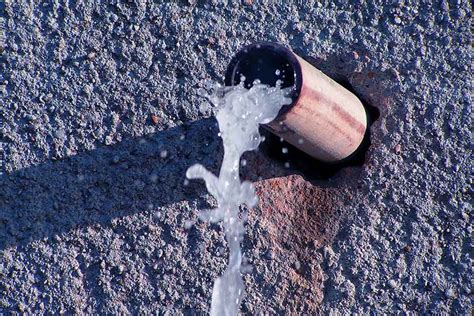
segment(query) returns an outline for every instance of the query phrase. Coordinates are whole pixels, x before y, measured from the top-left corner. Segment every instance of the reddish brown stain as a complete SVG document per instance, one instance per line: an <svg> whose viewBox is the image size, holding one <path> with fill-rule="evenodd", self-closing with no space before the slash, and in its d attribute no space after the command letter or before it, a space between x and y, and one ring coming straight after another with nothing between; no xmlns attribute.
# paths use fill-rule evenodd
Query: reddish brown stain
<svg viewBox="0 0 474 316"><path fill-rule="evenodd" d="M334 211L340 203L336 198L340 193L334 188L320 188L313 185L298 175L292 175L290 176L259 181L256 186L257 194L259 198L259 205L261 213L261 218L269 230L272 234L272 239L275 244L281 244L290 241L300 244L313 244L317 246L328 244L332 239L331 227L336 219L332 217L334 215Z"/></svg>
<svg viewBox="0 0 474 316"><path fill-rule="evenodd" d="M249 213L249 224L258 223L258 231L265 232L257 236L252 236L258 240L256 247L263 244L270 248L274 258L274 262L278 262L279 267L283 270L278 284L281 284L272 299L284 305L287 311L297 313L299 306L308 306L310 312L316 314L320 312L320 305L323 299L324 276L321 268L322 257L315 255L317 249L332 242L337 232L340 219L337 211L340 205L341 192L336 188L321 188L313 185L298 175L289 176L257 181L256 186L259 203L257 207ZM267 280L273 284L276 280ZM296 260L300 264L295 267Z"/></svg>

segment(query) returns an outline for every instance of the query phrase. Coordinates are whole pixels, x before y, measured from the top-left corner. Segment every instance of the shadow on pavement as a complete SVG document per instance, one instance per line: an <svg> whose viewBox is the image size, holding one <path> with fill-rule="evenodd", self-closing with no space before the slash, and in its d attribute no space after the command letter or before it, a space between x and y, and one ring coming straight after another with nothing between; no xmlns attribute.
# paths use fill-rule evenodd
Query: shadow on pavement
<svg viewBox="0 0 474 316"><path fill-rule="evenodd" d="M205 119L142 137L127 139L116 145L104 146L57 161L50 161L3 175L0 179L0 250L12 245L53 236L67 231L78 226L96 223L107 224L114 218L121 217L152 207L162 206L186 199L194 199L205 192L204 185L195 181L186 186L184 184L186 168L197 162L201 162L214 171L219 163L221 152L215 119Z"/></svg>
<svg viewBox="0 0 474 316"><path fill-rule="evenodd" d="M77 227L94 224L109 225L114 218L127 216L147 209L160 207L180 201L197 199L207 192L202 181L191 181L188 185L184 185L186 169L197 161L216 174L222 158L222 147L215 118L206 118L142 137L127 139L120 143L108 146L103 145L93 150L80 153L62 160L50 161L2 175L0 179L0 251L11 245L17 245L41 239L53 237ZM267 168L263 166L270 161L259 153L246 155L250 165L260 165L259 170L244 169L250 181L281 176L291 171L280 168Z"/></svg>

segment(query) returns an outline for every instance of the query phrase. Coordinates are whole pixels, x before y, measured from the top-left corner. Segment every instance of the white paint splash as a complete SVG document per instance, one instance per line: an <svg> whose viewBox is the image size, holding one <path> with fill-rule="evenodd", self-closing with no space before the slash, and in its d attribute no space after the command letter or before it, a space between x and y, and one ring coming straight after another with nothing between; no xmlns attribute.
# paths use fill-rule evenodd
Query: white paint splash
<svg viewBox="0 0 474 316"><path fill-rule="evenodd" d="M278 83L276 88L267 86L256 81L251 89L244 88L242 84L231 87L216 87L206 96L215 107L214 109L219 126L224 148L224 156L218 178L199 163L188 168L186 175L189 179L199 178L204 180L208 191L217 199L218 208L200 212L199 216L201 220L212 222L222 221L229 249L229 262L225 273L215 280L212 296L211 315L237 315L244 292L244 286L241 274L242 255L240 245L244 232L244 222L239 216L239 207L244 204L251 208L256 205L257 199L253 185L249 181L240 182L239 173L239 164L240 158L244 152L257 149L262 139L258 131L259 125L268 123L274 119L283 105L291 103L291 99L285 96L290 88L281 89Z"/></svg>

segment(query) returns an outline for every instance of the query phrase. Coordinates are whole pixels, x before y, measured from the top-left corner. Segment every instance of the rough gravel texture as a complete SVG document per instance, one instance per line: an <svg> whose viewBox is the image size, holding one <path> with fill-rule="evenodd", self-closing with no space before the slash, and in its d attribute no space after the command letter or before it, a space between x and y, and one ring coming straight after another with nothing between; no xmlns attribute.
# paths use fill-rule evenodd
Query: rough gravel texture
<svg viewBox="0 0 474 316"><path fill-rule="evenodd" d="M380 110L380 117L372 126L372 143L363 166L343 169L327 180L316 180L269 157L264 150L249 155L242 175L255 181L261 204L250 212L244 249L252 270L244 276L248 292L241 309L244 314L399 313L472 314L473 290L472 205L472 179L469 175L472 116L471 2L464 0L440 1L293 1L286 5L272 1L117 1L7 1L0 4L6 43L0 43L0 117L4 160L0 180L0 312L114 314L200 314L208 312L213 280L225 269L227 251L220 226L199 222L191 226L189 220L196 220L197 211L215 204L200 181L184 185L185 168L198 161L217 172L223 152L210 111L201 107L196 91L205 79L220 80L232 55L242 46L262 39L286 44L333 78L349 82L357 94Z"/></svg>

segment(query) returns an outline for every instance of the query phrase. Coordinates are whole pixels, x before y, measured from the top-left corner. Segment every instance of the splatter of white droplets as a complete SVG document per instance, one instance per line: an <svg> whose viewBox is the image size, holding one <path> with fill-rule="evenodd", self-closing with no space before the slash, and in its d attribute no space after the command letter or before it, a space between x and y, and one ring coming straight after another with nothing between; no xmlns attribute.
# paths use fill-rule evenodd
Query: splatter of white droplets
<svg viewBox="0 0 474 316"><path fill-rule="evenodd" d="M291 99L286 96L290 89L281 89L277 83L277 87L270 87L255 81L251 89L246 89L242 83L233 87L225 87L215 86L210 88L209 94L203 93L215 106L215 111L224 147L224 157L218 178L199 163L188 168L186 175L189 179L203 179L209 192L217 199L218 208L200 212L199 216L201 220L212 222L222 221L229 249L229 263L223 275L215 280L212 294L211 315L237 315L244 292L244 285L241 274L242 258L240 244L243 239L244 229L244 221L239 216L239 208L243 203L252 208L257 202L254 186L248 181L241 182L239 176L239 166L240 159L243 153L257 148L262 139L258 131L259 125L268 123L274 119L283 105L291 103ZM198 93L203 94L202 89Z"/></svg>

